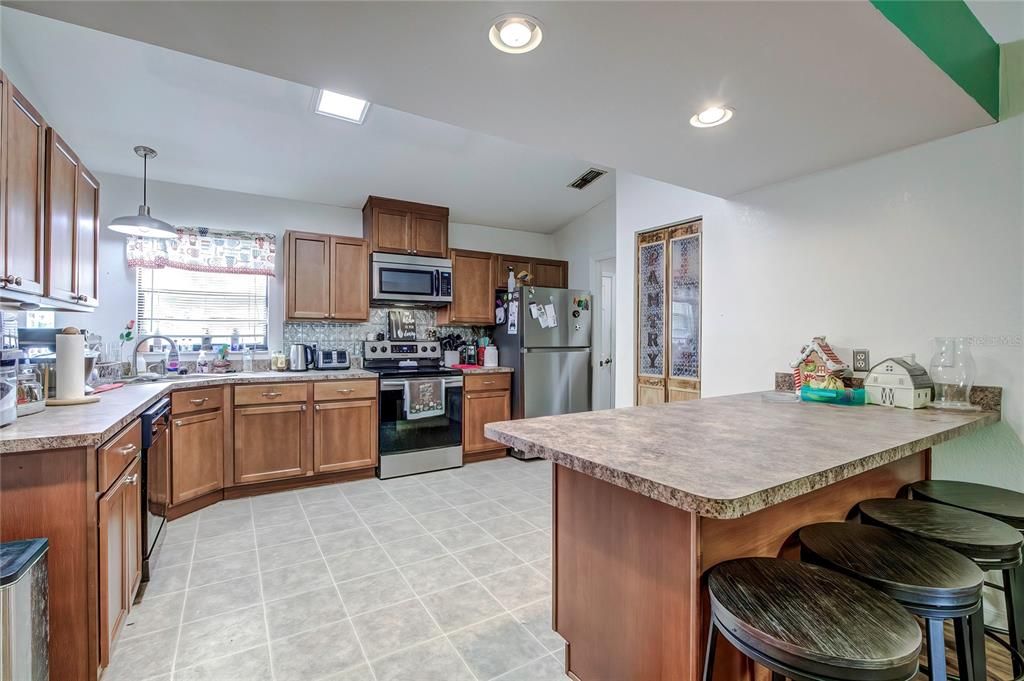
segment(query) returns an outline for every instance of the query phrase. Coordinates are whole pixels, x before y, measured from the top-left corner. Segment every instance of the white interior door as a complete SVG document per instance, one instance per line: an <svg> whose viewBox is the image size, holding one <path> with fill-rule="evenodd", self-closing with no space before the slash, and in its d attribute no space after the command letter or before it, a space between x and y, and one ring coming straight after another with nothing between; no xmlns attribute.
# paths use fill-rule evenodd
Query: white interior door
<svg viewBox="0 0 1024 681"><path fill-rule="evenodd" d="M595 348L597 355L595 371L595 400L594 409L609 409L614 407L614 397L615 393L614 380L615 373L613 362L615 355L615 312L614 308L615 288L615 257L597 262L600 275L600 283L599 294L594 302L598 309L598 323L595 332Z"/></svg>

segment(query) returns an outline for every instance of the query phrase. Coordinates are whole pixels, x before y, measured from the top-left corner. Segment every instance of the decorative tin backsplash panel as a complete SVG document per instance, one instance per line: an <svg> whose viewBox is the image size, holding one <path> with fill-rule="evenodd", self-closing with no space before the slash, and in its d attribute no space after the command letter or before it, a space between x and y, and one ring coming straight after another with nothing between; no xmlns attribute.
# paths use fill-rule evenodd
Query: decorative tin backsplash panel
<svg viewBox="0 0 1024 681"><path fill-rule="evenodd" d="M662 376L664 363L664 340L665 246L664 242L641 245L639 255L640 288L639 314L640 341L639 374Z"/></svg>
<svg viewBox="0 0 1024 681"><path fill-rule="evenodd" d="M285 348L292 343L316 343L324 349L344 349L349 351L351 357L362 358L363 341L368 340L368 336L380 333L387 335L388 329L387 308L375 308L370 309L370 320L365 323L299 322L288 322L284 324L283 337ZM435 330L438 336L457 334L469 341L487 333L487 327L467 327L447 326L437 327L436 322L436 311L431 309L412 309L419 339L428 337L431 329Z"/></svg>
<svg viewBox="0 0 1024 681"><path fill-rule="evenodd" d="M699 379L700 355L700 291L701 271L700 234L674 239L670 243L671 303L671 377Z"/></svg>

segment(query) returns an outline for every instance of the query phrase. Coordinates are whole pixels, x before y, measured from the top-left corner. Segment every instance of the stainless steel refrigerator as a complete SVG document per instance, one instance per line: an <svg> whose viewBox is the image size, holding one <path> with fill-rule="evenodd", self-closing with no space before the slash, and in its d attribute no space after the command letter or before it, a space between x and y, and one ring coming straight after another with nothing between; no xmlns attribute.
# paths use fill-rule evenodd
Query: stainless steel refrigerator
<svg viewBox="0 0 1024 681"><path fill-rule="evenodd" d="M589 411L591 407L591 367L592 297L589 291L526 286L519 289L519 296L516 333L511 333L508 321L509 312L504 323L497 326L494 339L499 351L499 364L512 368L512 417L517 419ZM513 456L527 458L522 451L513 450Z"/></svg>

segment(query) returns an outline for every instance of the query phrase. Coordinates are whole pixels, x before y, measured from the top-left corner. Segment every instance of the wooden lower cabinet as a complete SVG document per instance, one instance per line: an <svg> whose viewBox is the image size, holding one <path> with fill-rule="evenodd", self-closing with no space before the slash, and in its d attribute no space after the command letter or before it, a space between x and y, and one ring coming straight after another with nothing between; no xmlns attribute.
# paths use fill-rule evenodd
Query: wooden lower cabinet
<svg viewBox="0 0 1024 681"><path fill-rule="evenodd" d="M314 408L313 431L314 469L318 473L337 471L376 466L378 458L378 408L376 399L359 399L315 403Z"/></svg>
<svg viewBox="0 0 1024 681"><path fill-rule="evenodd" d="M471 380L467 382L464 398L463 421L463 452L471 459L476 455L487 453L501 454L506 450L505 445L490 439L484 435L484 426L488 423L511 420L510 393L507 378L495 389L474 390L475 385L481 382Z"/></svg>
<svg viewBox="0 0 1024 681"><path fill-rule="evenodd" d="M281 404L237 407L234 411L234 482L241 484L288 478L304 475L309 469L307 458L307 408L305 403Z"/></svg>
<svg viewBox="0 0 1024 681"><path fill-rule="evenodd" d="M221 408L180 417L172 416L171 449L171 504L178 504L222 488L224 479L224 417Z"/></svg>
<svg viewBox="0 0 1024 681"><path fill-rule="evenodd" d="M114 642L121 629L141 581L141 458L136 458L123 474L98 501L99 572L100 666L108 666Z"/></svg>

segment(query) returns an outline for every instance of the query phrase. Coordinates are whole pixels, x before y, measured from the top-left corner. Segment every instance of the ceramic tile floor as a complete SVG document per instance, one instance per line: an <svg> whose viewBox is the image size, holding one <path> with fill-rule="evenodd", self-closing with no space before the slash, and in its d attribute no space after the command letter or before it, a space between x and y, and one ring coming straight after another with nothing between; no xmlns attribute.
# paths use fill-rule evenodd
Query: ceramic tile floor
<svg viewBox="0 0 1024 681"><path fill-rule="evenodd" d="M551 474L549 462L505 459L391 481L366 480L223 502L169 524L160 557L142 603L131 611L103 681L551 681L563 679L563 640L551 630Z"/></svg>

